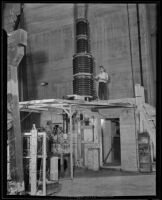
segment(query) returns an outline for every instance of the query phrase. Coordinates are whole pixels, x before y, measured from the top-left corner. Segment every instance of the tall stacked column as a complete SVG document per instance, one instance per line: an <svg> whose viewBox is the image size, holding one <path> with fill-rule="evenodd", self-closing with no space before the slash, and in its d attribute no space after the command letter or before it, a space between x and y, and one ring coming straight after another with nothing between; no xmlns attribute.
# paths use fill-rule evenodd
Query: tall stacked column
<svg viewBox="0 0 162 200"><path fill-rule="evenodd" d="M89 24L87 19L85 18L79 18L75 20L76 36L75 40L76 44L76 48L75 53L73 57L73 93L79 95L84 96L95 99L95 90L93 77L94 71L94 59L90 52L90 48L89 31Z"/></svg>

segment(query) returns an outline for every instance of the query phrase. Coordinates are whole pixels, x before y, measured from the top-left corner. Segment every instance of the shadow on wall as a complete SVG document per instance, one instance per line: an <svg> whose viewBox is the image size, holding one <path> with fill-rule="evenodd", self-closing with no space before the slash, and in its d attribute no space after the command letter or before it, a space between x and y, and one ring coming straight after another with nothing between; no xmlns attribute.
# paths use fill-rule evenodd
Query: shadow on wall
<svg viewBox="0 0 162 200"><path fill-rule="evenodd" d="M28 83L28 100L35 99L41 98L40 97L40 95L38 91L40 88L41 87L40 84L42 81L44 77L44 73L46 69L45 68L45 63L47 63L48 59L46 53L43 51L38 51L34 53L27 53L26 57L28 64Z"/></svg>
<svg viewBox="0 0 162 200"><path fill-rule="evenodd" d="M40 98L38 95L38 90L40 86L39 81L43 75L44 73L44 66L47 61L47 58L44 52L43 51L39 51L41 52L31 53L27 53L24 60L24 64L28 69L23 70L24 73L26 73L26 75L22 74L23 83L24 85L26 81L27 93L27 100L32 100ZM21 131L24 132L30 132L31 128L32 130L32 125L34 124L37 126L35 127L40 127L40 113L36 113L20 112L21 126Z"/></svg>

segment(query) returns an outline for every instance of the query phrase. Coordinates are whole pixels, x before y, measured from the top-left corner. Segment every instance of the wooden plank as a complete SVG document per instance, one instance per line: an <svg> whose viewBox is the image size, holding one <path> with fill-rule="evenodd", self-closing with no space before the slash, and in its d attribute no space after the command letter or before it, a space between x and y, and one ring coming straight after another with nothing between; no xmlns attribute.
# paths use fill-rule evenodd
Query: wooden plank
<svg viewBox="0 0 162 200"><path fill-rule="evenodd" d="M45 197L46 193L46 133L44 133L43 136L43 148L42 146L43 152L43 194Z"/></svg>
<svg viewBox="0 0 162 200"><path fill-rule="evenodd" d="M79 118L78 123L77 136L77 151L78 155L77 156L78 160L77 158L78 164L79 167L81 165L80 161L81 157L81 123Z"/></svg>
<svg viewBox="0 0 162 200"><path fill-rule="evenodd" d="M141 88L140 84L136 84L135 87L135 96L137 97L141 97L141 93L140 88Z"/></svg>
<svg viewBox="0 0 162 200"><path fill-rule="evenodd" d="M72 123L72 112L70 108L69 118L70 116L70 165L71 175L71 179L73 179L73 136L72 132L73 134Z"/></svg>
<svg viewBox="0 0 162 200"><path fill-rule="evenodd" d="M36 195L37 191L37 143L38 133L36 129L32 129L31 131L31 135L30 140L31 138L30 145L30 158L31 156L30 163L30 177L31 191L31 195Z"/></svg>
<svg viewBox="0 0 162 200"><path fill-rule="evenodd" d="M121 103L121 107L123 102L125 104L126 103L135 104L135 98L124 98L122 99L117 99L101 101L96 101L86 102L88 101L82 102L82 103L76 100L71 100L55 99L49 99L35 100L20 102L19 103L20 106L23 105L40 104L48 103L65 104L78 104L85 105L83 104L88 105L109 105L117 103Z"/></svg>
<svg viewBox="0 0 162 200"><path fill-rule="evenodd" d="M89 102L85 101L81 102L77 100L70 100L54 99L50 99L36 100L21 102L19 103L19 107L20 111L25 109L26 112L29 108L29 111L34 110L40 111L43 110L47 110L51 108L59 108L63 109L68 108L69 110L69 106L75 106L81 109L83 107L84 109L95 108L99 108L103 109L104 108L108 108L125 107L134 107L135 103L135 99L134 98L131 98L127 99L118 99L111 101L97 101ZM102 107L103 106L105 107Z"/></svg>
<svg viewBox="0 0 162 200"><path fill-rule="evenodd" d="M142 103L141 90L140 84L136 84L135 87L135 96L137 108L140 110L142 107Z"/></svg>
<svg viewBox="0 0 162 200"><path fill-rule="evenodd" d="M142 110L141 112L140 110L139 115L140 123L139 124L140 126L139 131L142 132L144 131L144 118Z"/></svg>
<svg viewBox="0 0 162 200"><path fill-rule="evenodd" d="M10 166L10 157L9 144L7 144L7 180L10 180L11 179Z"/></svg>
<svg viewBox="0 0 162 200"><path fill-rule="evenodd" d="M136 104L139 110L143 108L142 107L145 102L145 100L144 87L143 88L140 84L136 84L135 87L135 92Z"/></svg>

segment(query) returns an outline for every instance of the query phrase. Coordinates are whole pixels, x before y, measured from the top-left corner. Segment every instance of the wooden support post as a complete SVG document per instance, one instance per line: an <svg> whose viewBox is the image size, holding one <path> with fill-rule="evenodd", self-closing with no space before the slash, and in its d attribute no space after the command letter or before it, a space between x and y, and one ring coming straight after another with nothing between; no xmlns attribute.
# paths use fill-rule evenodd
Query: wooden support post
<svg viewBox="0 0 162 200"><path fill-rule="evenodd" d="M10 180L11 179L10 168L10 155L9 148L9 144L7 144L7 180Z"/></svg>
<svg viewBox="0 0 162 200"><path fill-rule="evenodd" d="M30 150L30 177L31 191L31 195L36 195L37 191L37 139L38 135L36 134L38 134L36 129L32 129L31 132Z"/></svg>
<svg viewBox="0 0 162 200"><path fill-rule="evenodd" d="M71 173L71 179L73 179L73 136L72 121L72 113L71 106L69 111L70 113L69 112L70 122L70 159Z"/></svg>
<svg viewBox="0 0 162 200"><path fill-rule="evenodd" d="M140 110L142 105L141 91L141 87L140 84L136 84L135 87L135 95L137 108Z"/></svg>
<svg viewBox="0 0 162 200"><path fill-rule="evenodd" d="M139 131L142 132L144 131L144 123L143 112L141 111L139 111L139 116L140 120L139 127L140 125Z"/></svg>
<svg viewBox="0 0 162 200"><path fill-rule="evenodd" d="M80 168L81 151L81 123L79 118L77 125L78 125L77 128L77 160L80 162L78 164Z"/></svg>
<svg viewBox="0 0 162 200"><path fill-rule="evenodd" d="M145 100L144 87L143 88L140 84L136 84L135 86L135 90L136 104L139 109L141 108L141 107L145 102Z"/></svg>
<svg viewBox="0 0 162 200"><path fill-rule="evenodd" d="M37 132L37 130L36 129L32 129L30 133L24 133L24 136L26 136L30 137L30 163L29 172L31 188L31 195L38 195L37 190L37 152L38 140L38 136L39 136L43 137L42 150L42 157L41 155L43 166L43 184L42 191L41 195L45 196L46 194L46 161L47 157L46 148L46 132Z"/></svg>
<svg viewBox="0 0 162 200"><path fill-rule="evenodd" d="M20 123L19 103L18 84L17 72L17 68L24 54L24 46L26 46L27 38L27 33L20 29L18 30L13 32L9 35L8 40L8 57L7 62L8 60L7 66L8 64L7 85L7 95L12 97L10 101L13 119L12 120L13 128L11 132L9 134L9 145L10 153L15 154L9 158L11 158L11 170L12 174L11 174L13 181L17 181L17 191L20 192L24 190L24 185L23 164L23 156L22 139Z"/></svg>
<svg viewBox="0 0 162 200"><path fill-rule="evenodd" d="M140 121L139 126L139 130L140 132L144 131L144 128L143 117L144 119L143 114L143 105L145 102L144 89L140 84L136 84L135 87L135 92L136 104L139 114L139 119Z"/></svg>
<svg viewBox="0 0 162 200"><path fill-rule="evenodd" d="M46 194L46 157L47 159L46 150L46 133L44 133L43 136L43 196L47 195Z"/></svg>

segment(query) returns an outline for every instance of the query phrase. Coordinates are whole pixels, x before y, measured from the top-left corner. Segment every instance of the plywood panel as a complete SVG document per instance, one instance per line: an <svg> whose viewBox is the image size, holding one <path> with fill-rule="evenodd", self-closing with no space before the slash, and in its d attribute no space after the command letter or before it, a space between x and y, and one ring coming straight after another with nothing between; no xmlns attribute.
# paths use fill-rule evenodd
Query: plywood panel
<svg viewBox="0 0 162 200"><path fill-rule="evenodd" d="M123 110L120 116L120 129L121 147L121 166L123 170L133 171L137 171L137 150L135 126L134 111L133 109L126 109L124 110Z"/></svg>

